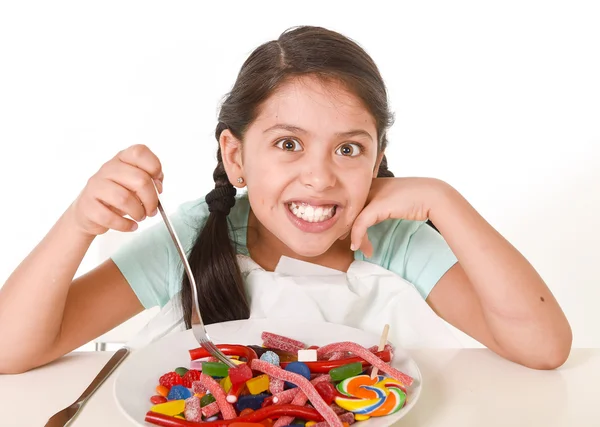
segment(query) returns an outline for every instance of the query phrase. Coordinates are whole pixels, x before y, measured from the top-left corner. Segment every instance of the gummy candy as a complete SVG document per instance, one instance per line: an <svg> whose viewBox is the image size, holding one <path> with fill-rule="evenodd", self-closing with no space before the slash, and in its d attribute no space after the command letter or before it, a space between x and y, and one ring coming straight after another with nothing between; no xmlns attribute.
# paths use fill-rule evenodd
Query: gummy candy
<svg viewBox="0 0 600 427"><path fill-rule="evenodd" d="M362 363L358 362L357 363L353 363L341 366L342 367L335 368L330 371L329 374L331 377L332 381L342 381L348 378L356 376L362 373L363 369Z"/></svg>
<svg viewBox="0 0 600 427"><path fill-rule="evenodd" d="M208 376L222 378L228 376L229 367L223 363L219 362L202 362L202 373Z"/></svg>
<svg viewBox="0 0 600 427"><path fill-rule="evenodd" d="M194 381L198 381L200 379L201 371L197 370L190 369L185 372L182 379L182 385L188 388L192 388L192 385Z"/></svg>
<svg viewBox="0 0 600 427"><path fill-rule="evenodd" d="M187 368L183 367L179 367L174 370L178 375L180 375L182 377L185 375L188 370Z"/></svg>
<svg viewBox="0 0 600 427"><path fill-rule="evenodd" d="M272 351L267 351L260 356L260 360L263 360L267 362L275 365L278 366L280 365L280 359L278 355Z"/></svg>
<svg viewBox="0 0 600 427"><path fill-rule="evenodd" d="M181 385L183 384L183 380L181 376L175 372L174 371L165 374L159 378L159 384L164 386L170 389L172 386L177 385Z"/></svg>
<svg viewBox="0 0 600 427"><path fill-rule="evenodd" d="M252 378L245 383L248 389L251 394L256 395L260 393L268 390L270 384L268 375L265 374Z"/></svg>
<svg viewBox="0 0 600 427"><path fill-rule="evenodd" d="M308 380L310 380L310 370L307 365L303 362L290 362L285 368L286 371L301 375ZM295 388L296 385L286 380L285 385L288 388Z"/></svg>
<svg viewBox="0 0 600 427"><path fill-rule="evenodd" d="M167 400L171 401L172 400L184 400L188 398L192 395L189 389L181 385L176 385L171 388L167 397Z"/></svg>

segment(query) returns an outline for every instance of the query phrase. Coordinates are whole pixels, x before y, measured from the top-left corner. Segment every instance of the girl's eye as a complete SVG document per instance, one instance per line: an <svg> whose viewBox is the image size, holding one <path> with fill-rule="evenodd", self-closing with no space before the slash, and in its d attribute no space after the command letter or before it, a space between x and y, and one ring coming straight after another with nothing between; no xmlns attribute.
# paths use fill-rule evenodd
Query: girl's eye
<svg viewBox="0 0 600 427"><path fill-rule="evenodd" d="M340 155L345 156L353 157L358 155L361 154L362 150L361 146L359 144L353 143L348 143L341 146L336 150L336 154Z"/></svg>
<svg viewBox="0 0 600 427"><path fill-rule="evenodd" d="M286 151L290 151L294 152L303 150L301 145L298 141L294 139L287 138L281 140L276 143L276 146L281 149Z"/></svg>

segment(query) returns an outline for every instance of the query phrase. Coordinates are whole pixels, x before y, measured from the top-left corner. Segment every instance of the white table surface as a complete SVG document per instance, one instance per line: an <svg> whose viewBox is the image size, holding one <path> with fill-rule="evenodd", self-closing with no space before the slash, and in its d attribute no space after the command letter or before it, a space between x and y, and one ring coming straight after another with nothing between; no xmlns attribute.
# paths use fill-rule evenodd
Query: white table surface
<svg viewBox="0 0 600 427"><path fill-rule="evenodd" d="M552 371L540 371L528 369L502 359L485 349L435 350L411 350L410 353L420 367L423 377L423 391L417 405L396 426L460 427L475 426L512 426L542 427L561 426L600 426L600 349L574 349L568 361L559 369ZM5 427L22 427L44 426L47 418L77 398L111 356L113 352L79 352L70 354L48 365L20 375L0 375L0 426ZM90 399L68 427L127 427L132 425L121 412L113 397L115 371Z"/></svg>

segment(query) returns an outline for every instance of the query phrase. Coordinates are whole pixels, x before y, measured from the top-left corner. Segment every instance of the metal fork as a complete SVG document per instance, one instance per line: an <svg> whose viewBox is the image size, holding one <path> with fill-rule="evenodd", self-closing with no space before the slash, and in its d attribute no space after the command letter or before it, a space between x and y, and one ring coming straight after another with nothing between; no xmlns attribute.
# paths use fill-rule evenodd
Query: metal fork
<svg viewBox="0 0 600 427"><path fill-rule="evenodd" d="M177 235L169 219L164 210L157 190L158 202L158 209L169 232L175 245L185 269L191 287L194 305L200 324L192 324L192 330L194 335L200 346L206 349L209 353L222 362L230 367L236 366L211 340L208 335L200 313L196 283L190 267L185 253Z"/></svg>

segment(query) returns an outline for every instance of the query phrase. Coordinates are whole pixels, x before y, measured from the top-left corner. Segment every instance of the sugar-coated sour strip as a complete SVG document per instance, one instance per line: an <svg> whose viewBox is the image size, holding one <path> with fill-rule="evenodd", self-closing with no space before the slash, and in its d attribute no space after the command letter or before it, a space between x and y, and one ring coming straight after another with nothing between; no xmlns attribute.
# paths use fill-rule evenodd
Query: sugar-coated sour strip
<svg viewBox="0 0 600 427"><path fill-rule="evenodd" d="M306 346L303 342L290 338L280 335L265 331L261 334L261 338L265 347L276 349L293 353L297 352L298 350L306 348Z"/></svg>
<svg viewBox="0 0 600 427"><path fill-rule="evenodd" d="M354 342L341 342L329 344L318 349L318 354L326 354L335 351L348 351L362 358L383 372L406 385L408 387L413 383L414 379L408 375L405 374L394 368L377 357L377 356L367 349Z"/></svg>
<svg viewBox="0 0 600 427"><path fill-rule="evenodd" d="M231 404L226 400L226 396L224 390L220 386L213 378L202 373L200 379L201 384L203 384L214 397L218 405L224 419L226 420L234 418L237 416L235 410Z"/></svg>
<svg viewBox="0 0 600 427"><path fill-rule="evenodd" d="M291 402L292 405L304 406L308 402L308 398L305 393L297 387L293 389L286 390L286 392L291 391L297 391ZM272 427L281 427L289 425L293 422L294 418L289 416L285 416L278 419ZM314 386L325 381L330 381L330 375L323 375L316 378L309 382Z"/></svg>
<svg viewBox="0 0 600 427"><path fill-rule="evenodd" d="M317 410L332 427L343 427L342 423L333 411L325 402L311 383L305 378L300 375L284 370L269 363L256 359L251 362L251 368L253 369L294 384L298 386L310 400L313 405ZM279 405L271 405L276 407Z"/></svg>

